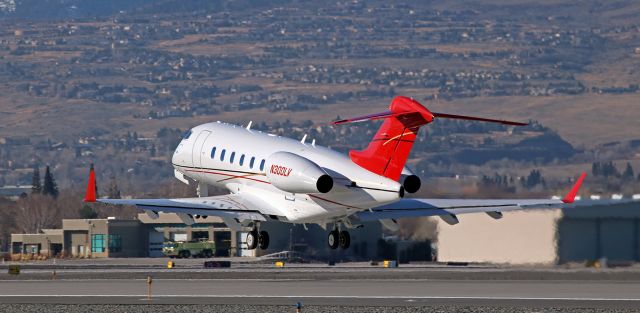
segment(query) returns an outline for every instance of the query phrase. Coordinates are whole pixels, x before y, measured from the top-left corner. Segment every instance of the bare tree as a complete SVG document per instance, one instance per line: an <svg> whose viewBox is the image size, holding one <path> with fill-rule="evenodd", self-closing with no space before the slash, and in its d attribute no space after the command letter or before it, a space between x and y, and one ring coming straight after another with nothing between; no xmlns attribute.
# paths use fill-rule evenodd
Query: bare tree
<svg viewBox="0 0 640 313"><path fill-rule="evenodd" d="M58 204L52 197L37 194L33 194L17 201L14 215L16 230L23 233L37 233L42 229L59 227L61 222L60 215L60 210Z"/></svg>
<svg viewBox="0 0 640 313"><path fill-rule="evenodd" d="M0 198L0 251L4 250L8 250L9 246L10 239L10 235L14 230L14 217L12 213L15 208L15 202Z"/></svg>
<svg viewBox="0 0 640 313"><path fill-rule="evenodd" d="M420 218L404 219L400 219L398 222L400 226L400 229L398 234L400 238L404 239L417 240L437 240L437 222L430 217L418 217Z"/></svg>
<svg viewBox="0 0 640 313"><path fill-rule="evenodd" d="M80 187L73 189L65 189L61 190L56 202L59 208L59 214L61 219L67 219L80 218L80 211L83 205L83 200L84 194Z"/></svg>

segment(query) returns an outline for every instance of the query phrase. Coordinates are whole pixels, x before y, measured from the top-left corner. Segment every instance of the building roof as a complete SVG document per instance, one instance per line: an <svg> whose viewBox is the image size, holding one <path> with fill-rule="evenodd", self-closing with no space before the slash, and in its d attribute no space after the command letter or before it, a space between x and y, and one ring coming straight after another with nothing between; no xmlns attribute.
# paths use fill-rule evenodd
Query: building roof
<svg viewBox="0 0 640 313"><path fill-rule="evenodd" d="M582 201L576 201L573 205L563 209L563 217L570 218L640 218L640 201L630 202L631 201L611 200L584 200Z"/></svg>
<svg viewBox="0 0 640 313"><path fill-rule="evenodd" d="M6 185L8 186L4 186L0 187L0 197L18 197L22 195L23 194L27 194L31 193L32 187L31 185L22 185L16 186Z"/></svg>

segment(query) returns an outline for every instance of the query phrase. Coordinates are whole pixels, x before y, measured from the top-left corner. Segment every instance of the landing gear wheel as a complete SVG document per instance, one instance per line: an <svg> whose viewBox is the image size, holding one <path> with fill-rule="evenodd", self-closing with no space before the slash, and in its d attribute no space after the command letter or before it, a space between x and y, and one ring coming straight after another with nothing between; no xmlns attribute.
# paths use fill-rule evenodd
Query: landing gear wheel
<svg viewBox="0 0 640 313"><path fill-rule="evenodd" d="M258 244L258 234L256 229L253 230L247 234L246 241L247 246L249 250L251 250L256 249L256 248Z"/></svg>
<svg viewBox="0 0 640 313"><path fill-rule="evenodd" d="M270 240L269 235L266 231L260 231L259 233L258 240L258 244L260 248L260 249L265 250L268 248Z"/></svg>
<svg viewBox="0 0 640 313"><path fill-rule="evenodd" d="M345 231L341 231L339 235L339 244L342 249L348 249L350 245L350 236L349 232Z"/></svg>
<svg viewBox="0 0 640 313"><path fill-rule="evenodd" d="M339 243L339 234L338 230L334 230L328 233L328 244L331 249L335 249L338 247Z"/></svg>

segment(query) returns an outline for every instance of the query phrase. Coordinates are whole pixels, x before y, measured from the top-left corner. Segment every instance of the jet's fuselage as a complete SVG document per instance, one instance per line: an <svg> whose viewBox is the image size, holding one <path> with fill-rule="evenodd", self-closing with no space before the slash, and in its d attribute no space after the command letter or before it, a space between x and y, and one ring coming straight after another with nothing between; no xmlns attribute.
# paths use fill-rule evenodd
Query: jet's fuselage
<svg viewBox="0 0 640 313"><path fill-rule="evenodd" d="M234 193L250 194L269 203L274 214L289 222L306 223L329 223L346 217L356 211L360 211L399 200L404 192L400 183L367 170L352 162L349 157L334 150L313 144L224 123L217 122L204 124L191 129L174 152L172 163L176 170L186 176L200 183L225 188ZM299 193L286 192L275 187L269 179L269 175L288 176L293 171L305 170L295 167L296 162L270 162L270 157L277 152L287 152L311 161L317 165L333 179L333 187L329 192Z"/></svg>

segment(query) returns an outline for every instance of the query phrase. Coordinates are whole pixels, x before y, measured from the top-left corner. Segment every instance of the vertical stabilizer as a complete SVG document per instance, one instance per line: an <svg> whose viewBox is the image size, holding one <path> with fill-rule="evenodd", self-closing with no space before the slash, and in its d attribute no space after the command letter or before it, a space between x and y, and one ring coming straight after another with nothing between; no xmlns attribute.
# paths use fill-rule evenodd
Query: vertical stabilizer
<svg viewBox="0 0 640 313"><path fill-rule="evenodd" d="M393 99L387 112L383 115L375 115L385 118L383 123L366 149L359 151L355 150L351 150L349 154L352 161L362 167L370 171L397 181L400 177L401 173L406 162L420 127L433 121L434 116L429 110L416 101L408 97L398 96Z"/></svg>

